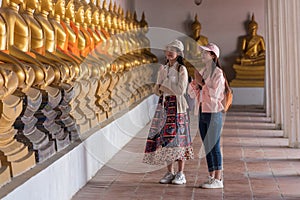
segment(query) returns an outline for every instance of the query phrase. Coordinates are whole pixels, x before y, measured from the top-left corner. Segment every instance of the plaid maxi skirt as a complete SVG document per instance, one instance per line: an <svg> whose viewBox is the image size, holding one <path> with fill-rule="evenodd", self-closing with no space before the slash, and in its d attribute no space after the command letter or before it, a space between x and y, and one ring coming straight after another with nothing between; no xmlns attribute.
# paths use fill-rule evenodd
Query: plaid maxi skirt
<svg viewBox="0 0 300 200"><path fill-rule="evenodd" d="M190 133L189 121L189 117L187 113L177 113L177 107L176 96L166 96L164 100L162 95L158 103L151 125L147 139L143 161L145 163L153 165L161 165L179 160L188 160L194 157Z"/></svg>

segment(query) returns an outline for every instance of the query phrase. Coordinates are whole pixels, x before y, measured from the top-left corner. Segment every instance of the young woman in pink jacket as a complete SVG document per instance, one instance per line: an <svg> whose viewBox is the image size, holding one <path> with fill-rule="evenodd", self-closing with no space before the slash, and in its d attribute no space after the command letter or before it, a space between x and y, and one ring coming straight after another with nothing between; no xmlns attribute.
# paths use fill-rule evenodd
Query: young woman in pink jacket
<svg viewBox="0 0 300 200"><path fill-rule="evenodd" d="M205 148L206 158L209 175L208 180L201 185L202 188L223 188L222 171L222 156L220 148L220 139L222 127L222 112L224 108L222 104L222 101L224 97L225 83L225 79L218 60L220 53L218 46L210 42L207 46L200 46L200 50L202 51L202 60L205 64L205 66L201 71L195 70L195 78L189 85L188 94L195 99L195 114L199 114L199 128L202 141Z"/></svg>

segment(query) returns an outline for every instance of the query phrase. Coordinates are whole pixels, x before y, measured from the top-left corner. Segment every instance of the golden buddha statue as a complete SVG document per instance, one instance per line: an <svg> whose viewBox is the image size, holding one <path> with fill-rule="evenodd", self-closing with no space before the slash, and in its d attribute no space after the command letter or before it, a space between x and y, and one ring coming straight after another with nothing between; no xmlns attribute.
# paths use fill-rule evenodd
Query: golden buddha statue
<svg viewBox="0 0 300 200"><path fill-rule="evenodd" d="M29 30L26 23L18 13L18 6L23 2L11 0L13 1L4 1L0 10L1 15L0 20L0 43L6 45L1 45L1 53L0 57L2 61L13 63L15 64L2 64L0 72L2 79L2 88L7 88L0 100L1 107L0 112L0 138L1 163L5 166L10 166L2 173L7 173L7 169L9 169L10 176L14 177L26 171L35 165L35 157L33 152L29 152L27 147L23 143L19 142L15 139L16 131L13 127L13 125L22 112L23 104L21 97L17 95L8 94L15 91L17 85L21 86L24 91L34 99L33 95L38 94L37 90L31 90L31 86L33 83L40 86L45 86L51 82L51 79L46 79L47 74L47 69L42 69L43 65L32 57L29 52L29 46L28 42ZM17 61L10 56L9 55L12 55L20 60L29 61L27 62L37 64L31 66ZM14 80L15 84L11 84L11 80ZM31 78L27 75L32 75L34 79ZM31 69L35 70L33 75ZM35 75L39 76L35 79ZM8 57L4 54L9 54ZM24 83L17 83L21 81Z"/></svg>
<svg viewBox="0 0 300 200"><path fill-rule="evenodd" d="M26 23L22 17L18 12L18 8L22 1L16 0L11 0L9 1L7 0L3 2L1 9L1 13L3 17L7 22L8 34L8 46L9 54L15 57L20 60L24 61L31 64L30 67L34 69L35 75L35 79L33 85L36 85L42 88L46 87L53 82L54 78L54 73L53 69L49 66L45 66L37 60L34 54L30 52L29 45L30 47L30 40L28 40L29 36L30 36L30 32L29 28Z"/></svg>
<svg viewBox="0 0 300 200"><path fill-rule="evenodd" d="M107 49L104 47L106 39L106 38L102 31L101 32L100 21L100 11L97 7L93 7L95 8L91 10L93 11L92 18L91 30L92 29L94 29L94 31L96 34L93 33L93 35L95 43L95 50L101 54L101 55L105 57L107 54L108 53L104 50Z"/></svg>
<svg viewBox="0 0 300 200"><path fill-rule="evenodd" d="M41 0L39 8L35 13L35 18L39 23L43 31L44 35L44 39L45 57L51 60L58 65L58 69L61 74L65 74L65 80L61 79L60 82L53 85L47 89L48 97L48 101L47 106L43 107L42 113L46 116L46 120L43 124L45 128L56 142L56 148L58 151L64 148L70 144L70 139L69 135L75 136L69 132L64 130L65 126L64 120L71 119L70 114L67 108L70 101L69 99L72 98L73 80L77 73L78 69L75 61L66 54L60 49L56 46L62 45L59 47L63 48L64 42L64 30L57 21L53 20L53 18L59 21L60 17L59 13L54 14L57 9L53 9L53 4L52 0ZM62 123L56 123L57 120L53 119L54 113L58 114L57 108L62 112L61 118L60 119ZM49 17L51 12L52 18Z"/></svg>
<svg viewBox="0 0 300 200"><path fill-rule="evenodd" d="M109 107L103 100L103 94L107 89L109 85L110 84L106 85L103 81L106 71L106 65L110 65L110 58L103 52L99 46L102 45L103 40L102 38L104 37L99 27L99 9L94 5L95 6L90 5L93 4L90 2L89 6L93 7L92 8L92 16L91 23L89 23L88 31L93 38L95 45L94 51L95 55L96 56L103 61L103 64L99 63L100 64L98 67L100 74L95 74L92 76L98 76L99 78L99 82L96 94L97 99L96 101L96 105L98 105L101 109L97 112L98 120L99 122L103 122L106 118L106 113L109 109Z"/></svg>
<svg viewBox="0 0 300 200"><path fill-rule="evenodd" d="M201 53L198 49L198 45L204 46L208 44L208 38L202 35L201 34L201 24L198 20L198 17L196 13L194 21L191 26L192 32L192 33L191 37L187 38L185 45L185 55L186 59L199 59L199 57Z"/></svg>
<svg viewBox="0 0 300 200"><path fill-rule="evenodd" d="M108 54L109 47L111 47L109 37L110 39L110 35L105 29L105 23L106 25L105 18L105 11L100 5L100 0L97 0L96 2L96 6L99 10L99 27L98 25L97 30L101 32L101 35L105 37L102 37L103 43L101 46L101 50L105 53ZM103 3L104 5L104 2Z"/></svg>
<svg viewBox="0 0 300 200"><path fill-rule="evenodd" d="M200 45L204 46L208 44L208 38L202 35L201 36L201 31L202 27L200 22L198 21L198 17L196 13L193 23L191 24L192 34L190 37L186 38L185 43L185 49L184 54L186 62L186 65L189 75L193 77L194 69L194 67L200 70L204 65L202 62L201 56L201 52L198 50L198 46Z"/></svg>
<svg viewBox="0 0 300 200"><path fill-rule="evenodd" d="M96 94L98 88L101 70L100 68L106 64L101 55L95 50L95 46L96 40L95 42L94 37L97 35L94 30L92 23L92 10L90 6L84 0L83 2L85 13L84 18L84 22L81 30L84 34L86 40L89 45L90 51L88 56L91 60L89 67L91 71L90 77L88 80L90 84L90 89L88 94L87 95L89 106L94 113L97 120L91 120L91 127L97 126L99 118L98 116L101 115L101 110L96 103L99 99L98 100L99 96Z"/></svg>
<svg viewBox="0 0 300 200"><path fill-rule="evenodd" d="M146 88L147 94L150 94L152 91L153 86L152 75L153 71L153 67L149 67L154 64L152 63L157 63L158 61L157 57L151 52L150 45L150 41L146 35L148 31L148 24L145 19L145 15L143 11L141 19L139 22L139 26L140 26L139 30L140 30L139 38L141 38L142 42L142 52L140 53L147 55L148 59L148 65L145 66L144 69L147 73L147 75L145 79L143 84Z"/></svg>
<svg viewBox="0 0 300 200"><path fill-rule="evenodd" d="M87 90L89 86L85 80L84 80L86 76L90 73L87 65L83 62L84 58L80 54L78 46L78 32L79 24L76 25L75 18L75 6L73 0L66 0L66 9L64 21L61 20L61 23L64 28L67 35L67 49L72 56L76 58L76 61L80 66L78 75L73 85L74 91L74 96L71 102L70 101L71 107L71 114L75 120L81 134L90 128L90 124L88 119L86 117L84 111L79 107L86 105L86 102L84 94L86 95Z"/></svg>
<svg viewBox="0 0 300 200"><path fill-rule="evenodd" d="M119 82L120 76L125 63L128 62L126 58L123 55L122 49L123 45L123 40L121 39L121 35L119 34L117 22L117 16L114 12L113 9L112 4L110 1L109 7L107 11L105 16L106 22L106 26L107 26L111 36L108 41L109 41L110 45L108 52L111 57L110 56L111 64L110 70L109 72L111 76L111 81L108 89L110 93L109 99L108 100L112 110L115 113L119 111L124 104L123 104L126 99L124 99L120 90L119 91L117 85ZM105 9L105 1L103 5ZM107 114L110 115L112 114Z"/></svg>
<svg viewBox="0 0 300 200"><path fill-rule="evenodd" d="M95 49L96 45L100 42L100 38L99 37L95 31L95 26L92 22L93 18L92 17L94 13L92 13L92 9L90 5L91 4L88 4L83 0L81 2L84 6L84 22L81 27L82 27L81 30L83 33L87 42L87 46L89 47L89 52L88 59L90 59L94 66L98 67L98 65L105 65L105 57L101 55L101 53L97 50L99 49ZM98 11L97 13L96 11L96 16L97 16ZM96 9L95 6L94 9Z"/></svg>
<svg viewBox="0 0 300 200"><path fill-rule="evenodd" d="M238 87L264 87L265 65L265 45L263 37L257 34L258 25L254 19L254 15L253 13L251 20L248 25L248 35L242 38L241 52L241 56L236 59L236 64L232 65L236 73L235 79L231 80L231 86Z"/></svg>
<svg viewBox="0 0 300 200"><path fill-rule="evenodd" d="M52 24L56 39L55 49L53 52L54 55L65 62L67 65L68 78L66 82L69 83L77 77L80 69L79 63L82 61L80 60L68 50L68 42L69 36L64 23L62 19L64 18L66 10L65 7L65 0L56 0L54 4L53 15L52 17L48 17L50 24Z"/></svg>
<svg viewBox="0 0 300 200"><path fill-rule="evenodd" d="M157 63L158 61L157 57L151 52L150 47L150 41L148 37L145 35L148 33L149 29L147 21L146 21L144 12L143 11L141 19L139 23L140 23L140 33L139 37L141 38L142 42L143 53L147 55L150 59L150 63Z"/></svg>
<svg viewBox="0 0 300 200"><path fill-rule="evenodd" d="M61 15L63 15L65 10L63 6L64 2L62 1L57 2L57 4L53 10L53 5L52 0L41 0L40 5L40 11L35 14L36 18L40 23L45 35L45 55L46 57L62 64L63 68L66 72L67 79L66 82L70 83L73 78L78 74L79 68L77 63L75 59L70 56L67 51L64 51L66 47L66 36L64 28L60 24ZM53 11L54 15L49 21L49 16L51 11Z"/></svg>
<svg viewBox="0 0 300 200"><path fill-rule="evenodd" d="M88 32L84 28L85 24L85 14L84 5L79 1L75 1L74 4L75 11L74 22L73 24L70 24L78 40L78 48L80 56L84 61L81 65L82 69L83 69L79 75L79 80L78 84L80 85L80 89L76 90L75 95L75 102L72 113L78 125L79 125L80 131L82 133L94 126L97 126L98 120L94 111L91 107L95 106L95 102L90 102L88 95L91 91L91 85L99 83L91 79L92 72L94 67L96 67L95 70L98 70L95 64L96 62L94 57L89 54L91 50L91 39L87 40Z"/></svg>
<svg viewBox="0 0 300 200"><path fill-rule="evenodd" d="M65 30L67 41L67 46L66 48L71 55L75 58L75 60L77 63L78 64L82 62L82 57L81 59L78 47L78 39L73 27L75 27L75 10L74 1L72 0L67 0L66 2L66 6L64 20L61 20L61 23Z"/></svg>
<svg viewBox="0 0 300 200"><path fill-rule="evenodd" d="M67 74L67 78L64 82L63 79L59 85L63 95L61 104L59 106L61 113L60 118L61 122L67 130L65 135L70 135L71 141L74 141L79 137L77 127L75 120L71 117L70 113L72 100L74 97L75 92L74 85L78 86L74 82L78 78L80 71L80 59L68 50L69 35L65 24L63 20L65 16L66 8L65 0L58 0L53 2L53 8L50 17L48 16L49 21L53 28L56 40L55 49L52 53L48 52L48 54L51 54L64 62ZM64 139L64 135L60 135L63 137L57 139L59 144L61 139ZM46 23L43 23L44 27L48 27ZM50 35L53 31L48 30ZM41 17L40 20L45 21Z"/></svg>
<svg viewBox="0 0 300 200"><path fill-rule="evenodd" d="M251 20L248 25L248 35L243 38L242 41L242 53L241 57L237 59L237 63L239 63L244 66L245 65L264 65L265 63L265 45L263 37L257 34L258 25L256 21L255 23L254 17L254 13Z"/></svg>
<svg viewBox="0 0 300 200"><path fill-rule="evenodd" d="M31 48L31 52L34 53L35 57L41 62L51 66L53 69L55 73L55 78L53 82L53 83L58 84L66 79L67 73L65 69L60 66L62 65L66 65L63 61L58 58L54 59L50 59L45 56L46 53L44 41L44 33L42 28L38 21L34 18L33 14L36 9L37 9L38 5L39 4L35 1L31 0L25 0L23 6L20 8L23 8L21 12L20 12L22 16L27 23L29 27L31 35L31 44L30 42Z"/></svg>
<svg viewBox="0 0 300 200"><path fill-rule="evenodd" d="M104 23L102 27L103 28L104 28L106 32L107 32L111 35L112 34L114 34L111 26L112 26L111 18L111 14L108 10L106 0L103 0L102 9L103 13L105 18Z"/></svg>
<svg viewBox="0 0 300 200"><path fill-rule="evenodd" d="M5 22L1 15L0 16L0 62L9 63L11 64L1 64L1 68L10 71L2 74L1 79L2 90L0 99L2 99L8 95L12 94L16 89L19 88L21 91L26 92L30 88L34 81L35 77L34 71L33 71L31 67L29 67L22 63L14 57L8 54L9 52L7 48L7 38L6 40L7 35L6 31L7 31ZM9 84L11 77L14 83L15 84ZM17 80L13 80L15 79L13 74L17 75ZM14 72L15 73L10 73L10 72ZM16 87L16 82L17 84L17 88ZM8 76L5 75L7 74ZM10 78L8 77L11 76Z"/></svg>

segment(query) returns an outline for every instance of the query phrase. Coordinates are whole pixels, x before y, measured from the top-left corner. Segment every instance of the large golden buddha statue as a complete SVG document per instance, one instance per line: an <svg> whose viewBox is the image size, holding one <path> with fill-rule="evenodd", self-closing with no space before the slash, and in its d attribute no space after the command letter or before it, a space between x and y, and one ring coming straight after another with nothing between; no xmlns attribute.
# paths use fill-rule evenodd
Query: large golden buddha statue
<svg viewBox="0 0 300 200"><path fill-rule="evenodd" d="M257 34L258 25L254 19L254 15L253 13L251 20L248 25L248 36L243 37L242 41L241 50L241 56L236 59L236 64L233 65L234 70L235 68L236 75L235 79L231 81L231 86L240 87L264 87L265 65L265 45L263 37Z"/></svg>
<svg viewBox="0 0 300 200"><path fill-rule="evenodd" d="M200 54L197 47L199 45L204 46L208 44L208 38L202 35L201 34L201 24L198 20L198 17L196 13L194 21L191 26L192 32L192 33L191 37L187 38L185 45L185 57L188 59L198 59Z"/></svg>
<svg viewBox="0 0 300 200"><path fill-rule="evenodd" d="M198 49L198 47L199 45L204 46L208 44L208 38L202 35L201 36L201 31L202 27L200 22L198 21L198 17L196 13L194 21L191 25L192 33L192 35L185 40L185 53L184 51L186 62L187 60L186 64L189 74L189 75L193 75L193 67L200 68L202 68L204 66L201 61L201 53Z"/></svg>

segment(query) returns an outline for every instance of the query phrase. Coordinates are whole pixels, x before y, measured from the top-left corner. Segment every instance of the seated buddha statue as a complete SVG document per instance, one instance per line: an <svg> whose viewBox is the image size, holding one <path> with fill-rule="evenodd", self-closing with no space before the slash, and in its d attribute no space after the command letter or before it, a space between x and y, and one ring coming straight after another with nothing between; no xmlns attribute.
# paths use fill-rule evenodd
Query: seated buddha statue
<svg viewBox="0 0 300 200"><path fill-rule="evenodd" d="M55 78L53 82L57 84L60 84L60 82L65 80L66 76L66 72L64 68L60 67L63 65L66 65L63 61L58 58L56 59L50 58L45 56L46 52L45 47L44 36L44 32L39 22L34 18L33 14L35 10L36 10L38 6L38 2L30 0L25 0L22 8L24 8L20 12L22 16L27 23L29 27L31 34L31 51L36 57L40 62L45 63L48 65L50 65L53 69L55 73Z"/></svg>
<svg viewBox="0 0 300 200"><path fill-rule="evenodd" d="M265 45L263 37L257 34L258 25L255 21L254 19L254 15L252 15L252 18L248 25L248 35L242 38L241 52L241 57L237 59L237 63L241 64L242 66L253 65L264 65L265 63Z"/></svg>
<svg viewBox="0 0 300 200"><path fill-rule="evenodd" d="M7 0L2 2L0 22L1 60L7 63L2 63L0 72L2 81L1 82L1 89L5 88L0 104L1 104L0 113L0 141L1 163L9 167L9 177L14 177L24 172L34 166L36 162L34 152L30 152L23 142L16 141L16 131L13 126L17 118L21 115L23 108L23 99L25 96L23 92L35 99L36 95L39 96L39 91L31 88L32 85L44 87L52 82L53 78L52 76L47 79L48 71L41 63L35 60L29 49L29 29L23 18L19 15L18 10L21 2L12 0L10 1ZM11 94L19 85L22 91L22 95L18 95L19 91L13 94ZM15 83L11 83L12 79ZM33 75L32 78L28 76ZM32 69L34 73L32 74Z"/></svg>
<svg viewBox="0 0 300 200"><path fill-rule="evenodd" d="M81 30L83 33L87 42L87 46L89 47L88 59L89 59L95 63L92 65L97 67L101 65L105 65L106 64L105 57L103 57L96 47L100 41L100 39L95 31L95 28L94 23L92 23L94 16L92 15L97 15L98 12L94 12L96 8L94 6L92 10L91 4L88 4L83 0L81 2L84 6L84 22L81 27Z"/></svg>
<svg viewBox="0 0 300 200"><path fill-rule="evenodd" d="M10 95L14 92L17 88L24 92L26 92L33 83L35 76L34 77L34 72L31 67L27 67L14 57L8 54L9 53L7 47L7 33L6 24L3 19L1 15L0 16L0 57L1 67L3 70L7 70L7 72L3 72L1 76L1 95L0 99L3 99L5 96ZM13 82L14 80L14 84L9 84L10 80L13 77L8 77L14 75L12 74L17 75L17 80L12 79ZM13 72L15 73L10 73Z"/></svg>
<svg viewBox="0 0 300 200"><path fill-rule="evenodd" d="M186 42L185 43L185 57L188 59L198 59L201 52L199 51L198 50L197 46L199 45L204 46L208 44L208 38L202 35L201 34L201 24L198 20L197 14L196 13L194 21L191 25L192 33L191 37L187 38Z"/></svg>
<svg viewBox="0 0 300 200"><path fill-rule="evenodd" d="M78 67L76 71L76 76L73 83L73 88L74 94L72 99L70 103L71 109L70 113L75 120L80 132L82 133L90 128L89 120L86 117L84 111L79 107L86 103L84 94L86 94L89 86L85 80L82 80L90 73L87 65L83 62L84 58L81 57L80 52L78 46L78 29L74 30L75 24L75 9L74 0L66 0L65 5L65 10L58 7L56 8L57 10L56 14L60 16L60 23L63 27L66 38L65 39L66 43L61 43L65 45L56 47L61 49L67 55L71 57L74 61ZM61 1L57 1L54 7L59 6L58 3L62 6L63 2ZM52 24L58 22L58 17L56 17L56 22L52 20ZM62 33L61 36L65 36Z"/></svg>
<svg viewBox="0 0 300 200"><path fill-rule="evenodd" d="M148 37L145 35L148 33L149 29L147 21L146 21L144 12L143 11L141 19L139 23L140 23L140 33L139 37L142 39L143 43L143 53L147 55L152 63L154 63L158 62L157 56L153 54L150 49L150 41Z"/></svg>
<svg viewBox="0 0 300 200"><path fill-rule="evenodd" d="M79 107L84 113L89 122L89 126L92 127L98 123L95 111L93 108L95 106L95 102L91 102L91 98L95 98L95 93L94 87L97 88L98 82L95 77L92 78L93 73L94 70L99 71L97 62L100 61L90 53L93 47L93 41L89 34L87 30L86 17L91 18L90 13L91 15L90 8L86 7L79 1L74 1L75 11L74 26L71 26L76 34L76 36L78 39L78 47L80 55L84 60L83 64L87 67L87 73L83 74L80 79L81 87L81 92L78 97ZM89 94L92 92L93 94ZM94 97L89 96L91 95Z"/></svg>
<svg viewBox="0 0 300 200"><path fill-rule="evenodd" d="M50 142L47 133L42 129L36 127L39 122L33 123L34 121L38 121L38 117L35 117L40 113L39 109L41 105L42 101L42 96L46 96L42 89L41 91L42 95L34 90L30 89L29 91L24 93L27 95L27 104L24 108L23 114L18 123L23 122L24 128L19 128L25 137L29 140L37 154L37 160L41 161L47 157L51 151L54 154L55 150L54 142ZM43 30L40 25L33 16L33 13L37 7L37 2L30 0L25 0L20 12L22 17L26 22L29 28L31 35L30 39L29 37L30 50L34 55L37 60L45 64L50 66L54 71L55 77L51 85L55 83L59 83L64 76L59 69L60 65L56 65L54 61L49 59L45 57L44 38ZM57 97L58 101L60 101L60 94L58 90L48 86L43 88L47 93L52 95L54 95L50 97ZM36 95L32 95L35 93L32 91L35 91ZM45 156L45 151L46 153L47 156Z"/></svg>
<svg viewBox="0 0 300 200"><path fill-rule="evenodd" d="M105 18L104 23L102 27L103 28L104 28L106 32L108 32L111 36L113 33L111 32L113 32L111 20L111 14L108 10L106 0L103 0L102 7L102 11L104 15Z"/></svg>
<svg viewBox="0 0 300 200"><path fill-rule="evenodd" d="M132 16L131 14L133 25L133 39L134 39L136 43L135 48L133 51L139 59L141 65L144 64L148 63L148 58L147 54L143 54L142 52L142 48L143 44L142 38L138 37L141 35L139 33L140 29L140 24L137 18L137 14L135 10Z"/></svg>
<svg viewBox="0 0 300 200"><path fill-rule="evenodd" d="M53 8L52 0L40 0L40 12L36 12L35 16L41 25L43 29L45 36L45 41L46 57L55 60L62 60L66 63L68 68L64 67L67 75L66 82L70 83L74 77L78 76L79 70L79 61L72 55L66 50L67 46L68 36L64 28L60 23L61 21L61 17L65 12L64 5L65 1L57 1ZM52 12L54 16L50 17L50 12Z"/></svg>
<svg viewBox="0 0 300 200"><path fill-rule="evenodd" d="M202 35L201 36L201 31L202 27L200 22L198 21L198 17L196 13L194 21L191 25L192 33L191 37L186 38L185 43L185 49L184 53L185 55L186 65L189 75L193 76L193 70L195 66L199 71L202 67L204 67L204 65L201 60L201 53L198 49L199 44L200 45L204 46L208 44L208 38Z"/></svg>
<svg viewBox="0 0 300 200"><path fill-rule="evenodd" d="M69 36L64 23L63 19L65 15L66 9L66 5L65 0L53 0L53 8L50 17L48 14L48 19L50 23L53 27L53 29L50 28L46 30L51 34L54 33L56 38L55 47L53 52L47 52L53 54L53 56L51 56L61 60L66 63L64 67L66 72L66 79L63 81L62 79L60 86L63 91L63 96L62 101L59 107L61 114L59 118L64 126L68 131L72 142L78 138L78 132L75 120L71 117L70 112L72 107L71 103L74 97L74 87L75 83L74 83L79 75L80 69L80 62L77 57L72 54L68 49L68 42ZM47 19L40 16L40 19L44 27L47 28L49 24L43 19Z"/></svg>
<svg viewBox="0 0 300 200"><path fill-rule="evenodd" d="M91 71L90 78L89 77L90 86L90 90L87 96L89 103L89 107L94 111L97 116L98 121L99 119L98 115L101 115L101 111L102 111L96 102L98 101L99 96L96 94L99 87L99 82L101 70L101 67L105 66L106 62L101 56L95 49L95 45L97 41L98 38L92 23L92 11L91 6L84 1L81 2L84 6L85 13L84 18L84 22L81 27L82 27L81 30L85 36L86 41L89 46L89 52L88 57L91 61L89 67ZM97 123L93 123L92 127L96 125L97 125Z"/></svg>
<svg viewBox="0 0 300 200"><path fill-rule="evenodd" d="M55 114L63 113L64 116L69 117L69 111L65 114L63 107L68 105L69 100L67 100L72 93L72 80L76 74L76 63L72 61L67 54L63 53L56 45L62 45L63 41L63 34L64 30L54 26L51 22L50 13L54 17L59 17L58 15L54 16L55 14L52 0L40 0L39 8L34 14L35 19L39 22L44 34L44 41L45 57L46 57L59 65L58 69L60 73L65 75L65 79L60 79L62 80L51 87L48 91L48 100L47 106L44 107L42 111L46 118L48 123L42 123L46 130L48 130L52 137L56 142L57 149L58 151L70 144L69 136L70 132L65 130L65 126L62 118L58 118L57 120L52 119L52 116ZM55 123L59 120L60 119L59 123ZM55 95L53 94L55 91Z"/></svg>
<svg viewBox="0 0 300 200"><path fill-rule="evenodd" d="M1 8L1 13L3 17L7 23L8 34L7 38L8 42L8 50L9 54L20 60L30 64L30 67L34 69L35 74L34 85L44 88L48 85L53 82L54 78L54 72L52 68L48 66L44 66L41 62L37 60L34 54L30 52L30 40L28 40L30 31L28 26L22 16L18 12L18 7L21 2L14 0L9 1L3 1L3 4Z"/></svg>
<svg viewBox="0 0 300 200"><path fill-rule="evenodd" d="M251 20L248 24L248 34L242 38L241 51L241 55L236 59L236 63L233 65L234 71L235 69L236 74L235 78L231 82L231 86L242 87L264 87L265 65L265 43L263 37L257 34L258 25L254 18L253 14Z"/></svg>
<svg viewBox="0 0 300 200"><path fill-rule="evenodd" d="M68 77L67 82L69 83L77 77L79 72L79 61L76 56L73 55L68 49L68 42L69 36L63 21L63 16L64 18L66 10L65 7L65 0L56 0L55 3L53 11L53 16L49 17L48 18L54 29L53 29L56 36L56 48L54 52L54 54L68 64Z"/></svg>

